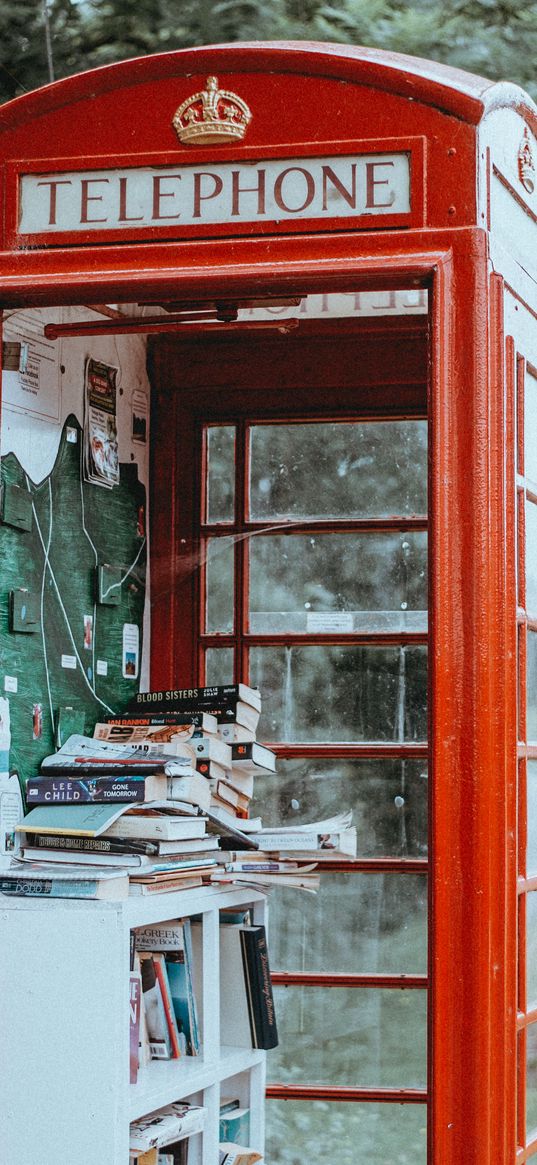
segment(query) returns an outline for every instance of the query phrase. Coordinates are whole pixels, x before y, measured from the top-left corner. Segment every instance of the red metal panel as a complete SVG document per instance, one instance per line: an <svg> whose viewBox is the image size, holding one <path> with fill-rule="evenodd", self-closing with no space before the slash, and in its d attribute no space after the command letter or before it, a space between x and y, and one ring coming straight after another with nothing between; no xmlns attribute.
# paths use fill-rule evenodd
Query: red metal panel
<svg viewBox="0 0 537 1165"><path fill-rule="evenodd" d="M444 268L437 283L433 343L432 552L434 567L432 582L433 649L431 653L433 782L432 825L432 1138L437 1162L505 1164L514 1154L513 1099L515 1092L513 1037L516 982L514 913L512 900L515 875L515 697L513 671L504 661L516 658L513 529L506 535L506 491L512 488L512 478L506 481L506 447L513 443L512 419L506 417L499 352L489 346L485 239L476 235L471 249L455 251L453 269ZM494 327L500 328L496 288ZM453 1017L447 1031L440 1017Z"/></svg>

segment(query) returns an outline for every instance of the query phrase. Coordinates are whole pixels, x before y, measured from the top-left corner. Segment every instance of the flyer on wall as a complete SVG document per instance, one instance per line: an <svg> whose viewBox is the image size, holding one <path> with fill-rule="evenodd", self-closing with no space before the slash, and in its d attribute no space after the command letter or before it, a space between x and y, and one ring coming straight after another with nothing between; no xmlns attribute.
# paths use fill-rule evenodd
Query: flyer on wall
<svg viewBox="0 0 537 1165"><path fill-rule="evenodd" d="M119 464L116 409L116 388L117 368L90 358L86 360L85 379L84 454L84 478L88 482L111 488L119 483Z"/></svg>

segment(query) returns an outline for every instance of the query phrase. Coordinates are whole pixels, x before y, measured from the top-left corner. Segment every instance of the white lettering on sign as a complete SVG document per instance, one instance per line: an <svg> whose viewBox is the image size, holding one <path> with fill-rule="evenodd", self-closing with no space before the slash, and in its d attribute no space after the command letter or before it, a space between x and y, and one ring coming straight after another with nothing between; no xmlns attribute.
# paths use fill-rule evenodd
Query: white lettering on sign
<svg viewBox="0 0 537 1165"><path fill-rule="evenodd" d="M48 174L21 174L19 234L28 235L63 232L120 230L145 227L270 222L293 219L327 219L409 213L411 208L409 153L379 154L290 159L152 169L148 168Z"/></svg>

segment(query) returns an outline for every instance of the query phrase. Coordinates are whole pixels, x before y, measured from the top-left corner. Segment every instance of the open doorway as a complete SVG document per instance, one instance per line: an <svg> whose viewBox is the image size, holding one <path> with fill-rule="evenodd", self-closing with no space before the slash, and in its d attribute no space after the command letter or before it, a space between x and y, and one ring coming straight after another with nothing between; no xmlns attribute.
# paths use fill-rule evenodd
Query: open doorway
<svg viewBox="0 0 537 1165"><path fill-rule="evenodd" d="M285 1165L322 1162L337 1142L340 1162L355 1165L357 1142L367 1163L427 1161L427 469L427 293L403 291L308 296L292 306L242 309L242 320L300 320L294 332L230 332L228 336L161 337L153 343L151 360L154 391L153 671L165 685L170 648L180 682L216 684L235 680L259 685L264 705L257 738L277 749L278 775L257 780L253 809L269 824L299 824L351 808L358 831L358 859L324 865L318 898L281 890L271 898L271 955L282 1035L280 1050L268 1057L267 1156Z"/></svg>

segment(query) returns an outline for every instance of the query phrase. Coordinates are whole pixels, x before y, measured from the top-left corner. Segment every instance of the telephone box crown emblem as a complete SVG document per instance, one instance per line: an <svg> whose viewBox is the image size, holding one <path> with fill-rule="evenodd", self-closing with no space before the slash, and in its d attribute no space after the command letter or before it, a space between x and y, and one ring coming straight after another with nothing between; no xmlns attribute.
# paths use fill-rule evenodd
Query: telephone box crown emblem
<svg viewBox="0 0 537 1165"><path fill-rule="evenodd" d="M180 105L173 118L173 124L181 142L187 144L202 145L238 141L243 138L252 116L251 112L245 102L234 93L219 89L216 76L208 76L206 89L191 96Z"/></svg>
<svg viewBox="0 0 537 1165"><path fill-rule="evenodd" d="M527 126L526 125L518 153L518 173L520 181L524 187L529 193L533 193L535 187L536 169L532 144Z"/></svg>

